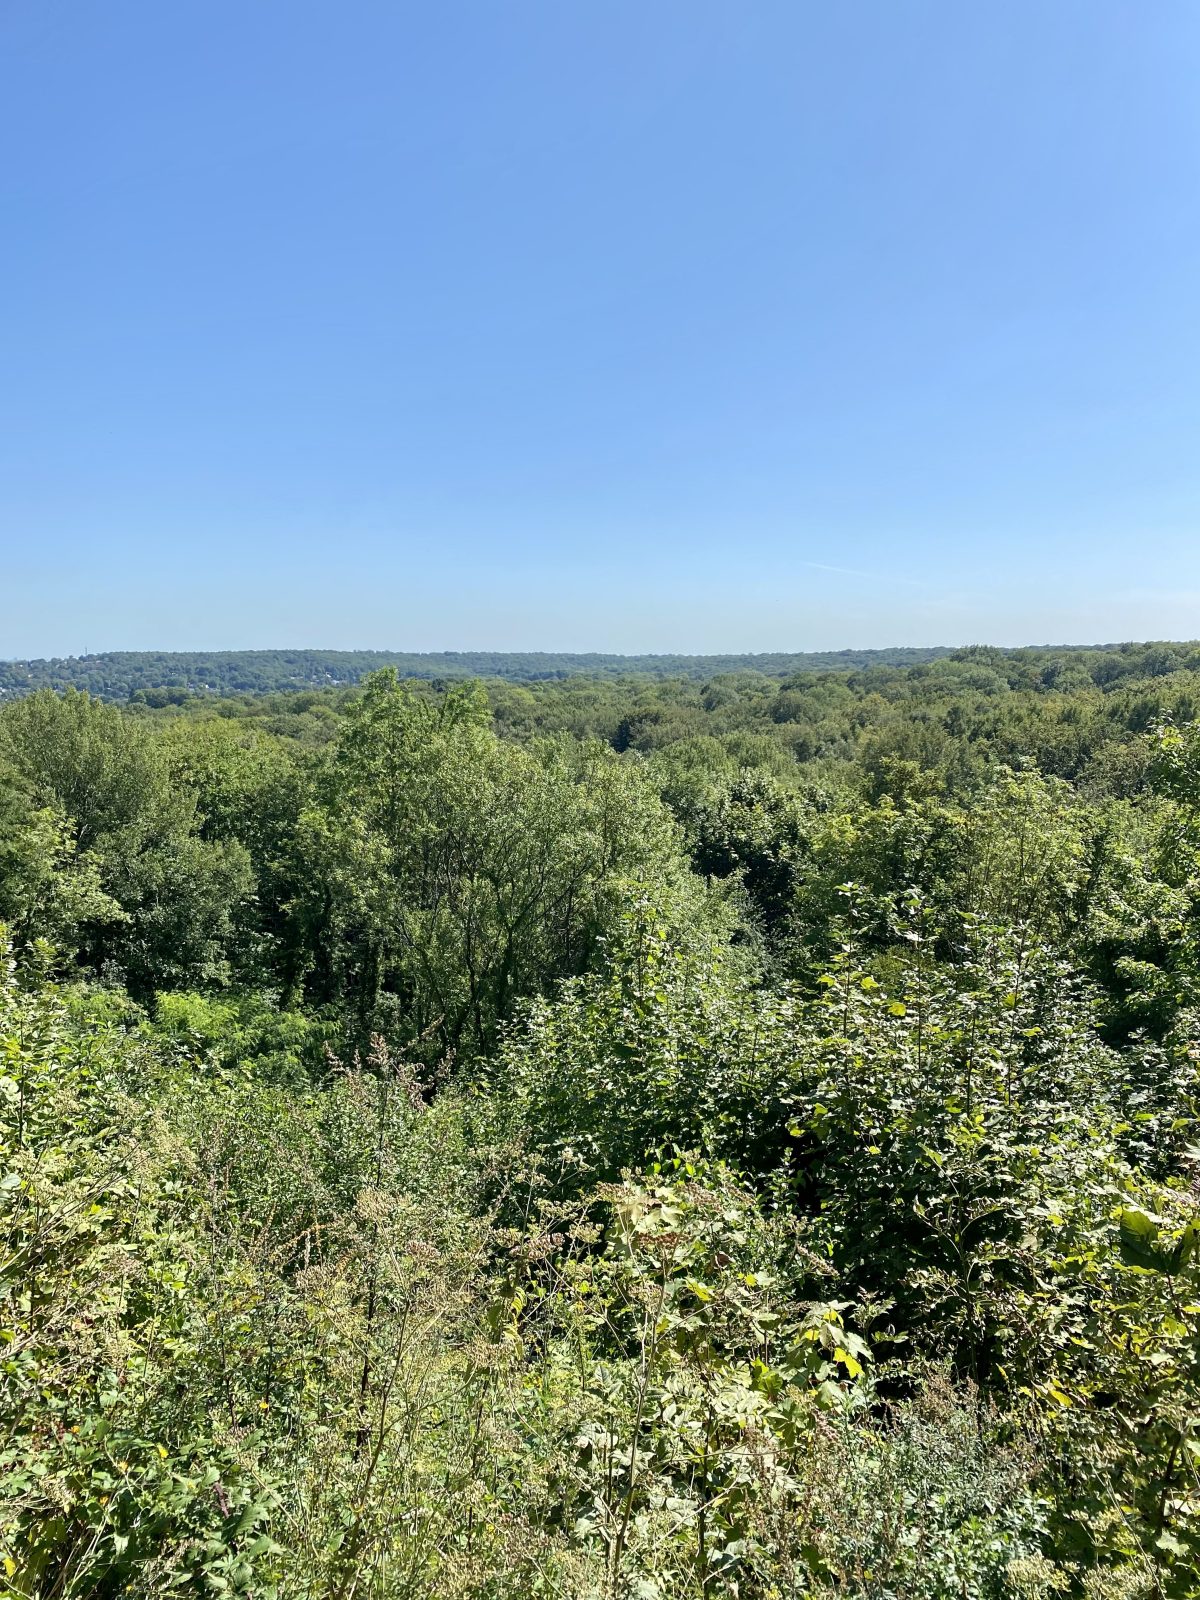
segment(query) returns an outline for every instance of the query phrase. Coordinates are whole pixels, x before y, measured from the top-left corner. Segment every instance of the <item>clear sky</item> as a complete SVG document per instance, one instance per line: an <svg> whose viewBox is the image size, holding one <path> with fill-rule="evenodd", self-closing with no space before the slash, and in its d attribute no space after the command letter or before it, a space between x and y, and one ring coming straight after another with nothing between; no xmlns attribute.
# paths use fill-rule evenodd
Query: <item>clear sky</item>
<svg viewBox="0 0 1200 1600"><path fill-rule="evenodd" d="M1200 5L1192 0L110 0L2 0L0 21L0 657L110 649L280 646L741 651L919 643L1086 641L1200 635Z"/></svg>

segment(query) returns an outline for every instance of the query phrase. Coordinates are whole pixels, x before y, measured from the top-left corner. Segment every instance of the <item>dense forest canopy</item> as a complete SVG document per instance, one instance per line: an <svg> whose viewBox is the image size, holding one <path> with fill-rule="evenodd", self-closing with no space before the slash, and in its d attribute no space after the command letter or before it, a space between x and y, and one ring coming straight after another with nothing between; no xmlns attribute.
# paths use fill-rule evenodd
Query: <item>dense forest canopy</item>
<svg viewBox="0 0 1200 1600"><path fill-rule="evenodd" d="M320 1596L871 1597L1122 1600L1200 1595L1200 727L1200 646L1165 643L1079 650L893 652L840 658L629 659L340 657L333 653L102 657L8 668L0 724L0 1392L0 1563L15 1596Z"/></svg>
<svg viewBox="0 0 1200 1600"><path fill-rule="evenodd" d="M281 650L193 652L112 652L76 657L0 662L0 696L28 693L38 688L81 689L103 699L124 699L140 691L184 691L197 694L257 693L358 684L372 672L391 665L403 677L418 679L497 678L516 682L577 676L620 677L628 674L704 678L717 673L753 669L775 677L802 670L849 670L875 665L901 666L932 660L951 653L947 648L901 648L833 652L692 656L673 654L635 656L541 652L436 652Z"/></svg>
<svg viewBox="0 0 1200 1600"><path fill-rule="evenodd" d="M81 690L102 699L118 701L146 696L152 701L179 703L193 696L235 696L354 686L372 673L390 665L402 678L434 681L472 679L531 682L569 678L678 678L696 682L750 672L777 679L821 672L859 672L877 668L915 667L944 659L1002 659L1023 677L1084 674L1098 683L1200 667L1200 644L1155 643L1070 647L1032 647L1019 649L927 647L731 655L618 655L533 652L419 652L287 650L188 652L111 652L75 657L0 661L0 699L21 696L41 688Z"/></svg>
<svg viewBox="0 0 1200 1600"><path fill-rule="evenodd" d="M1200 645L1163 644L1001 650L954 650L944 647L695 656L665 654L635 656L533 652L403 652L284 650L193 652L112 652L76 657L0 662L0 698L25 694L40 688L83 690L101 699L122 700L146 693L152 696L239 695L356 685L372 672L391 665L404 678L438 680L473 678L526 682L567 678L675 677L695 681L750 671L777 679L811 672L846 672L922 665L949 657L996 656L1081 672L1102 683L1125 677L1169 671L1179 666L1200 667Z"/></svg>

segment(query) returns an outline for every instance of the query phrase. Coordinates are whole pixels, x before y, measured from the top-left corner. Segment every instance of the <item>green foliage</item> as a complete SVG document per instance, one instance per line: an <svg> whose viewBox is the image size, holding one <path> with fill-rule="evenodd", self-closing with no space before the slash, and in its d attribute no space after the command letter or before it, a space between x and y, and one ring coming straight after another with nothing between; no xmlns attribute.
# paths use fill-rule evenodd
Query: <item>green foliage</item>
<svg viewBox="0 0 1200 1600"><path fill-rule="evenodd" d="M73 1026L53 990L22 993L7 960L0 986L0 1127L2 1215L0 1219L0 1401L7 1426L0 1458L0 1549L13 1594L107 1592L142 1574L162 1592L185 1575L211 1590L237 1586L271 1542L262 1531L274 1501L256 1469L257 1439L251 1401L226 1383L228 1408L220 1419L208 1403L227 1319L253 1293L241 1262L213 1256L204 1239L185 1169L147 1101L130 1098L127 1086L155 1069L140 1050L106 1027Z"/></svg>
<svg viewBox="0 0 1200 1600"><path fill-rule="evenodd" d="M155 1030L187 1058L210 1058L219 1069L253 1079L261 1084L285 1084L301 1090L324 1069L327 1054L337 1042L337 1027L303 1012L282 1010L258 993L223 993L219 997L191 992L159 993L154 1004Z"/></svg>
<svg viewBox="0 0 1200 1600"><path fill-rule="evenodd" d="M80 928L88 922L119 923L124 915L119 904L102 888L100 863L92 851L77 849L68 819L53 804L38 805L14 770L0 767L0 915L22 943L39 937L58 945L72 945Z"/></svg>
<svg viewBox="0 0 1200 1600"><path fill-rule="evenodd" d="M930 660L949 653L944 649L903 649L768 655L691 657L676 655L622 656L596 654L476 652L409 653L403 652L284 650L209 652L111 652L90 656L0 663L0 696L28 693L41 688L82 690L104 699L133 699L144 705L185 704L192 695L263 694L281 690L358 683L370 674L388 668L413 678L448 679L495 677L516 681L557 680L575 673L599 678L637 674L704 677L743 666L755 671L785 673L809 667L848 670L878 662L893 665Z"/></svg>
<svg viewBox="0 0 1200 1600"><path fill-rule="evenodd" d="M773 1600L853 1596L866 1600L1193 1600L1200 1595L1200 741L1200 660L1191 647L961 653L895 663L659 663L654 675L537 677L538 663L491 663L524 681L411 680L351 663L362 688L227 694L337 674L334 659L192 660L93 663L97 689L137 696L131 705L39 690L0 708L0 913L9 923L0 987L0 1585L19 1600L226 1595L255 1600Z"/></svg>
<svg viewBox="0 0 1200 1600"><path fill-rule="evenodd" d="M615 881L625 873L666 871L671 859L672 824L650 787L602 746L545 742L526 748L502 743L490 729L485 699L476 688L455 689L438 703L417 698L390 673L375 676L348 720L321 787L320 803L305 813L300 824L301 849L309 868L299 911L311 939L314 993L353 1007L362 1032L402 1021L410 1037L427 1037L441 1050L476 1052L488 1044L516 999L588 965L612 913Z"/></svg>
<svg viewBox="0 0 1200 1600"><path fill-rule="evenodd" d="M219 981L228 973L227 950L235 906L251 892L251 870L244 847L236 841L210 842L200 838L193 794L174 783L158 743L147 730L86 695L70 694L61 699L45 690L6 708L0 723L0 753L12 764L51 833L49 863L58 913L46 928L97 969L106 969L123 979L137 996L148 996L157 985ZM17 870L5 874L4 897L21 917L21 860L27 852L17 845Z"/></svg>

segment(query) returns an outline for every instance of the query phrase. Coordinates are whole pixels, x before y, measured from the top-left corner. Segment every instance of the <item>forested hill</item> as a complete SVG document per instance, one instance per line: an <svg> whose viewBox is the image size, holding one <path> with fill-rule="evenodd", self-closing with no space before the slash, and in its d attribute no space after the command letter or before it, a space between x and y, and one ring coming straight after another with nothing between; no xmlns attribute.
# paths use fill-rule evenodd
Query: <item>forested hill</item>
<svg viewBox="0 0 1200 1600"><path fill-rule="evenodd" d="M0 661L0 700L16 698L41 688L82 690L109 702L153 694L158 704L198 696L238 696L354 686L381 667L393 666L401 678L449 681L476 678L526 684L575 678L610 679L641 677L702 682L724 675L752 673L782 681L813 673L919 668L946 659L1017 668L1020 680L1044 679L1049 687L1062 687L1061 678L1107 686L1121 680L1164 676L1179 670L1200 670L1200 643L1165 642L1016 648L931 646L821 652L775 652L717 655L520 652L419 652L288 650L189 652L111 652L73 657Z"/></svg>
<svg viewBox="0 0 1200 1600"><path fill-rule="evenodd" d="M354 685L379 668L394 665L401 677L424 679L497 678L521 683L572 676L621 677L630 674L705 679L717 674L750 670L782 678L801 671L853 671L872 666L913 666L951 654L949 647L733 655L620 655L589 653L499 652L453 652L431 653L375 651L280 650L193 652L112 652L74 657L0 662L0 696L8 698L41 688L85 690L102 699L122 700L141 690L180 689L195 693L229 695Z"/></svg>

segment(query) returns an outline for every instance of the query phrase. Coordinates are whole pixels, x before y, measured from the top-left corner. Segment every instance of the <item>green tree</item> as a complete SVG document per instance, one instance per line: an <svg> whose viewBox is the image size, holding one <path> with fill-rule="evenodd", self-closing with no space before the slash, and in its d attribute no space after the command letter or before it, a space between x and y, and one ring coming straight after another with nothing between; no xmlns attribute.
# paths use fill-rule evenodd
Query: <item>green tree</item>
<svg viewBox="0 0 1200 1600"><path fill-rule="evenodd" d="M139 997L189 981L207 983L224 980L235 909L251 888L251 869L245 850L238 843L202 840L193 792L174 781L155 732L85 694L42 691L5 708L0 720L0 750L19 776L34 810L52 815L61 843L59 858L73 862L72 871L91 873L103 897L92 895L75 927L79 956L91 966L121 975Z"/></svg>
<svg viewBox="0 0 1200 1600"><path fill-rule="evenodd" d="M321 784L321 799L301 820L301 853L312 869L298 909L308 935L315 995L349 1004L363 1033L374 1027L428 1038L438 1049L476 1051L487 1044L516 999L588 965L611 918L619 878L669 869L675 844L669 818L648 781L603 746L546 739L522 747L500 741L491 729L485 697L476 686L454 688L437 702L417 697L388 671L374 677L349 718Z"/></svg>

